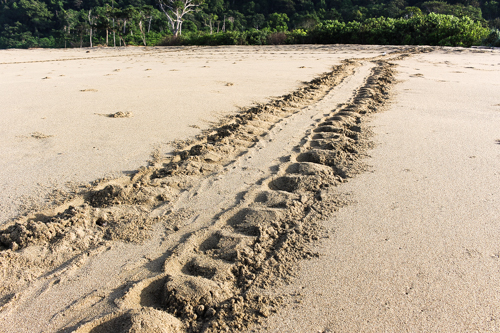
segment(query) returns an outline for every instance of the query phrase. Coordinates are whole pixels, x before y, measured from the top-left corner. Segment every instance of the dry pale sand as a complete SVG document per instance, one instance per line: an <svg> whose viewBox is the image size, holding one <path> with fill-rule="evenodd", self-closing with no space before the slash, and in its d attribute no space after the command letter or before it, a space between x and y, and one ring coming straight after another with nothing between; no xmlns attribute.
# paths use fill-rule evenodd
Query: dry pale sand
<svg viewBox="0 0 500 333"><path fill-rule="evenodd" d="M275 47L181 48L66 50L12 50L0 52L0 72L2 76L1 217L4 224L0 229L0 332L218 332L223 331L296 332L500 332L499 225L500 136L500 51L444 48L406 48L365 46L283 46ZM53 193L53 206L40 207L42 196L68 182L82 183L108 178L71 193ZM185 139L174 150L169 142Z"/></svg>
<svg viewBox="0 0 500 333"><path fill-rule="evenodd" d="M0 69L2 98L0 132L0 222L17 215L20 206L31 205L55 188L62 188L66 182L81 183L133 170L146 163L154 149L168 151L170 141L187 139L199 133L199 128L207 128L221 116L257 102L263 102L299 87L302 83L328 70L342 59L381 53L381 48L370 47L360 53L341 46L289 47L178 48L142 48L45 50L1 50L0 55ZM131 113L133 117L118 119L98 116L118 112Z"/></svg>
<svg viewBox="0 0 500 333"><path fill-rule="evenodd" d="M415 56L399 62L395 97L388 111L376 115L370 124L374 126L376 148L370 152L371 172L359 175L340 188L357 202L342 209L327 224L331 235L317 249L322 257L303 263L300 277L282 291L291 295L287 308L268 320L259 332L500 332L500 277L499 273L500 199L500 75L500 53L462 53L434 52Z"/></svg>

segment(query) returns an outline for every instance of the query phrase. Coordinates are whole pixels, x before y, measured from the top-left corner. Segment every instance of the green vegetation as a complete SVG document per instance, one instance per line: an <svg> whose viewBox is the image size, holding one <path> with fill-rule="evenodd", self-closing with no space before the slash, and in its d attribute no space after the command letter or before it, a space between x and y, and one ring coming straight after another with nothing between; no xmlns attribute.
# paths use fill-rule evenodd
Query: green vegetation
<svg viewBox="0 0 500 333"><path fill-rule="evenodd" d="M485 45L495 47L500 47L500 30L496 29L495 29L490 32L490 33L483 41L483 45Z"/></svg>
<svg viewBox="0 0 500 333"><path fill-rule="evenodd" d="M148 45L219 45L325 43L394 44L468 46L481 43L494 46L498 44L500 23L500 1L460 0L419 2L411 0L242 0L237 2L232 0L11 0L2 0L0 7L0 48L61 47Z"/></svg>
<svg viewBox="0 0 500 333"><path fill-rule="evenodd" d="M163 41L163 45L234 45L287 44L317 43L326 44L338 43L347 44L413 45L469 46L486 37L491 30L474 21L467 17L459 18L450 15L436 14L430 14L425 16L416 16L409 19L376 18L368 19L363 22L352 21L347 23L338 21L326 21L309 30L298 29L291 31L283 31L268 29L257 30L253 29L241 32L237 31L231 31L209 34L201 32L189 33L176 37L168 37Z"/></svg>

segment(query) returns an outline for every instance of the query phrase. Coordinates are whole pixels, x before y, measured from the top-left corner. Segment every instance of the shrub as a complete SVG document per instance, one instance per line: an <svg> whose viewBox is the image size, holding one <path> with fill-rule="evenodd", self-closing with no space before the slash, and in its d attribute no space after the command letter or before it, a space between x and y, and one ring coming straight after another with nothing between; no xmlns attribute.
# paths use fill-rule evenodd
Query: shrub
<svg viewBox="0 0 500 333"><path fill-rule="evenodd" d="M470 46L478 43L483 39L488 36L489 30L466 16L460 18L449 15L431 13L425 16L416 15L408 19L404 18L395 19L383 17L367 19L363 22L353 21L349 22L325 21L319 24L313 29L308 31L300 29L289 32L277 32L266 28L261 30L252 29L244 32L232 31L209 34L202 32L189 32L179 37L167 36L160 45L246 45L315 43L330 44L339 43L346 44L415 45ZM497 34L487 38L490 44L498 43Z"/></svg>
<svg viewBox="0 0 500 333"><path fill-rule="evenodd" d="M500 30L496 29L493 29L487 37L482 41L482 45L488 46L499 47L500 47Z"/></svg>
<svg viewBox="0 0 500 333"><path fill-rule="evenodd" d="M287 38L287 36L285 32L272 32L274 33L270 33L267 37L267 44L274 45L280 45L284 44Z"/></svg>
<svg viewBox="0 0 500 333"><path fill-rule="evenodd" d="M336 21L327 21L319 25L309 33L312 43L340 43L351 44L355 43L366 44L421 45L470 46L482 40L488 33L488 29L482 26L480 22L476 22L467 17L458 18L450 15L436 14L432 13L426 16L414 16L409 19L401 18L397 19L381 17L368 19L363 22L352 21L347 23Z"/></svg>
<svg viewBox="0 0 500 333"><path fill-rule="evenodd" d="M288 44L304 44L309 42L309 36L307 31L302 29L296 29L286 34L286 38L285 43Z"/></svg>
<svg viewBox="0 0 500 333"><path fill-rule="evenodd" d="M176 46L185 45L185 41L183 36L178 36L168 35L157 45L164 46Z"/></svg>
<svg viewBox="0 0 500 333"><path fill-rule="evenodd" d="M39 39L38 46L44 48L51 48L55 47L55 40L53 36L49 36L51 37L47 37Z"/></svg>
<svg viewBox="0 0 500 333"><path fill-rule="evenodd" d="M158 32L152 31L148 32L150 33L146 33L146 43L148 46L152 46L160 44L165 38L165 35Z"/></svg>
<svg viewBox="0 0 500 333"><path fill-rule="evenodd" d="M245 32L244 35L244 39L245 43L243 44L252 45L265 45L267 42L267 37L269 33L269 30L265 29L260 30L252 29L250 30Z"/></svg>

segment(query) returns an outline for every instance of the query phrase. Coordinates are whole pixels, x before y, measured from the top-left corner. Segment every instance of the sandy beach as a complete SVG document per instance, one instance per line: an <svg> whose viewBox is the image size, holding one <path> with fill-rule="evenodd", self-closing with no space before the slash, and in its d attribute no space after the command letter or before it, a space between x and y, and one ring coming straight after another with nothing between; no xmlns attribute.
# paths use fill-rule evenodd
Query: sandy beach
<svg viewBox="0 0 500 333"><path fill-rule="evenodd" d="M0 197L0 332L500 332L499 224L500 218L500 50L484 49L334 45L250 47L108 48L53 50L0 50L2 97Z"/></svg>
<svg viewBox="0 0 500 333"><path fill-rule="evenodd" d="M238 107L245 107L291 91L307 81L324 72L343 59L355 56L347 47L318 46L313 48L301 47L286 50L281 47L241 48L142 48L43 50L4 50L0 56L2 80L2 151L0 183L0 220L4 221L18 214L19 205L30 205L49 193L54 188L63 188L67 182L81 183L134 170L145 164L155 149L167 152L170 148L169 143L175 140L184 140L194 136L224 115L238 111ZM131 113L133 117L121 119L100 116L118 112ZM359 55L380 54L379 48L371 47Z"/></svg>

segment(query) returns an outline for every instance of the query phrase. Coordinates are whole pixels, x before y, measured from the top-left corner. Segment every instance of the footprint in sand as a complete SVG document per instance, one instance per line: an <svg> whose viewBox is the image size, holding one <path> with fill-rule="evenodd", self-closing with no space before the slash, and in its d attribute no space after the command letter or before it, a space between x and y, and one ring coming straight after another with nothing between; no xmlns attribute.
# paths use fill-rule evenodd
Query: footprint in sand
<svg viewBox="0 0 500 333"><path fill-rule="evenodd" d="M30 134L31 137L37 139L44 139L49 138L55 136L53 135L49 135L39 132L34 132Z"/></svg>
<svg viewBox="0 0 500 333"><path fill-rule="evenodd" d="M119 111L119 112L107 114L98 113L94 113L97 115L106 117L111 118L128 118L133 117L133 113L131 112L125 112Z"/></svg>

